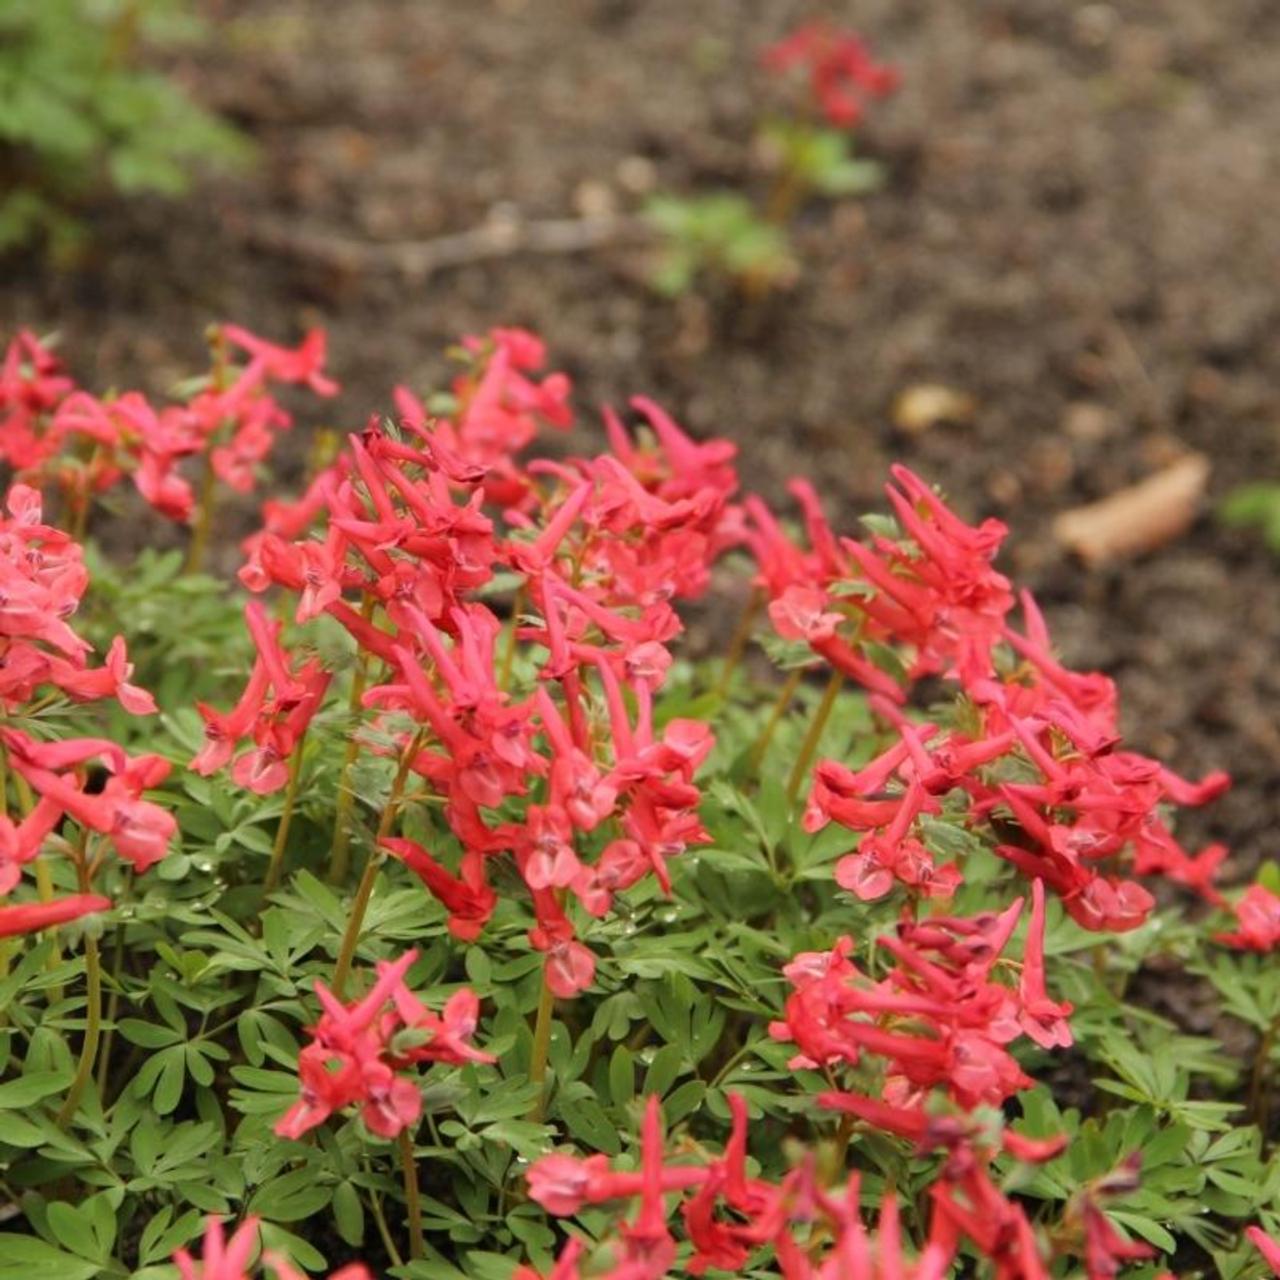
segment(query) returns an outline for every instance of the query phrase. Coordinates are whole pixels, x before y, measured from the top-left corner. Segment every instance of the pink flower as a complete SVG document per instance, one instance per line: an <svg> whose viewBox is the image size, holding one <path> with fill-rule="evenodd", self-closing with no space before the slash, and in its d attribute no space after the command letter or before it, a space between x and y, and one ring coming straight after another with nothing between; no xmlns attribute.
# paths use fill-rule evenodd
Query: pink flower
<svg viewBox="0 0 1280 1280"><path fill-rule="evenodd" d="M112 909L112 900L99 895L80 894L68 896L46 903L27 903L15 905L0 904L0 937L20 935L67 923L87 915Z"/></svg>
<svg viewBox="0 0 1280 1280"><path fill-rule="evenodd" d="M1239 927L1235 932L1215 934L1216 940L1234 948L1267 953L1280 946L1280 897L1260 883L1249 886L1234 908Z"/></svg>
<svg viewBox="0 0 1280 1280"><path fill-rule="evenodd" d="M377 978L369 994L349 1005L343 1004L318 980L314 987L324 1011L312 1032L313 1039L299 1054L300 1097L276 1123L275 1133L295 1140L339 1110L358 1103L365 1126L378 1136L393 1137L417 1124L422 1108L421 1088L415 1077L403 1073L418 1062L488 1062L494 1060L467 1042L477 1026L478 1003L473 993L464 989L450 999L441 1018L428 1010L403 986L403 978L416 959L417 951L409 951L393 964L379 964Z"/></svg>
<svg viewBox="0 0 1280 1280"><path fill-rule="evenodd" d="M1258 1226L1251 1226L1246 1229L1245 1235L1259 1251L1266 1262L1276 1276L1280 1277L1280 1243L1266 1233Z"/></svg>
<svg viewBox="0 0 1280 1280"><path fill-rule="evenodd" d="M837 30L824 23L816 22L800 27L780 41L766 48L762 56L765 68L780 73L799 66L808 73L814 103L831 125L849 129L861 119L868 100L887 96L899 86L900 76L895 68L875 63L863 41L853 33Z"/></svg>

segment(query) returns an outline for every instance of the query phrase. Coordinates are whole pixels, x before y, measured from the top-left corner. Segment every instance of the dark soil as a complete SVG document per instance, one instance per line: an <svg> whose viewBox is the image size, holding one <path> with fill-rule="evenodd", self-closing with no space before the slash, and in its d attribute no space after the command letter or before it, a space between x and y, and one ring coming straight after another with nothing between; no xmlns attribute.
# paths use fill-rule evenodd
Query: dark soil
<svg viewBox="0 0 1280 1280"><path fill-rule="evenodd" d="M903 93L876 111L861 144L887 167L886 189L860 202L805 211L802 278L793 290L747 313L719 298L663 302L645 290L632 252L512 259L459 268L415 284L391 271L342 271L310 254L263 247L266 225L374 242L427 238L476 226L506 206L531 219L636 207L646 190L762 184L748 139L766 89L753 69L754 52L806 11L781 0L352 0L331 8L295 0L237 0L220 4L216 42L176 66L198 96L228 112L261 146L256 172L204 186L185 204L104 205L95 214L96 249L74 270L58 272L35 261L7 265L0 324L60 330L75 367L94 386L138 380L158 390L200 363L203 325L227 317L284 340L313 322L329 327L345 425L387 406L392 384L439 379L442 349L456 334L506 322L536 327L580 386L582 404L654 394L698 433L721 432L742 442L746 480L776 499L792 471L813 475L845 521L875 506L890 461L900 458L943 485L966 515L999 514L1015 529L1006 565L1040 594L1065 657L1119 678L1132 742L1191 774L1224 765L1238 778L1234 792L1183 830L1232 843L1236 876L1274 853L1280 812L1280 568L1251 535L1223 531L1207 514L1186 537L1140 561L1090 573L1072 564L1048 534L1054 513L1122 487L1188 446L1212 456L1214 501L1242 480L1280 474L1276 136L1280 133L1280 7L1267 0L1151 0L1065 5L1059 0L873 0L813 7L854 25L904 71ZM975 420L905 438L891 424L894 397L918 382L941 382L977 399Z"/></svg>

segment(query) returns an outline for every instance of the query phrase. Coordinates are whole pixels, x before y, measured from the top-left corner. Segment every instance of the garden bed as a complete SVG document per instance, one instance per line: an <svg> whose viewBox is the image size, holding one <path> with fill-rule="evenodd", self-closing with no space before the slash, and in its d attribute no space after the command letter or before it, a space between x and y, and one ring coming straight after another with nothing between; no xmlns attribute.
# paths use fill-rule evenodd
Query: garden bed
<svg viewBox="0 0 1280 1280"><path fill-rule="evenodd" d="M772 498L795 469L814 475L842 518L873 507L890 460L902 459L945 488L966 516L996 513L1014 525L1015 570L1038 591L1066 660L1116 675L1130 739L1188 774L1224 766L1236 777L1235 791L1184 827L1189 841L1220 836L1233 846L1232 879L1272 854L1280 795L1268 782L1280 765L1280 576L1260 541L1202 519L1186 537L1138 562L1084 572L1050 538L1053 515L1140 477L1186 446L1211 455L1213 499L1241 480L1278 473L1276 307L1268 150L1280 121L1280 92L1271 71L1280 15L1259 0L1169 0L1069 10L1040 0L966 7L868 0L845 13L904 74L903 92L876 113L862 137L887 170L886 188L857 204L813 208L801 232L805 271L797 287L746 316L717 298L667 302L647 292L631 251L510 258L409 281L392 269L351 272L279 243L279 228L369 242L419 240L480 225L501 204L531 219L635 208L648 183L685 190L758 181L747 144L761 86L752 57L796 16L788 3L707 3L696 10L673 1L550 0L472 5L353 0L329 27L297 3L223 3L216 42L179 67L203 99L229 112L261 146L257 170L181 204L113 204L92 212L96 243L78 268L60 272L31 261L7 265L0 324L60 330L74 368L93 386L138 376L153 385L199 364L202 325L225 316L285 340L317 321L330 329L333 367L345 386L333 420L354 426L411 370L440 374L440 348L458 332L507 321L537 328L579 383L580 405L652 393L696 432L720 431L744 442L744 477ZM975 420L906 438L892 427L892 402L907 386L939 382L976 398Z"/></svg>

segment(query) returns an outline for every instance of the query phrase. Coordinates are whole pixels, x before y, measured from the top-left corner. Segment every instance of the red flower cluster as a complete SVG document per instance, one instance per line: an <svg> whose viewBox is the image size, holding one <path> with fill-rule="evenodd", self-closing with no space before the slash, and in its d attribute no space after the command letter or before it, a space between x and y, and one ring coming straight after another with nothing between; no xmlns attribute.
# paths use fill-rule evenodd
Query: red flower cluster
<svg viewBox="0 0 1280 1280"><path fill-rule="evenodd" d="M277 433L291 425L291 418L271 392L272 385L303 384L322 397L335 394L338 386L324 376L325 338L320 330L309 334L297 351L276 346L229 324L213 331L214 367L205 385L185 404L156 407L138 391L100 398L75 386L51 352L25 330L10 345L0 369L0 458L23 478L37 485L54 484L62 491L71 510L83 513L93 495L107 491L127 474L145 500L170 520L189 520L196 500L190 482L178 472L178 463L193 455L207 455L216 476L239 493L253 489L256 468L268 457ZM242 365L233 365L227 354L228 345L238 347L247 357Z"/></svg>
<svg viewBox="0 0 1280 1280"><path fill-rule="evenodd" d="M867 1054L885 1060L879 1096L899 1107L920 1107L931 1090L941 1087L961 1106L998 1105L1031 1083L1004 1046L1024 1034L1045 1048L1072 1044L1067 1018L1072 1005L1052 1001L1046 992L1043 954L1044 902L1042 885L1037 881L1019 985L1014 989L993 981L991 976L1014 930L1023 905L1021 898L1002 913L965 918L934 917L918 922L903 920L896 936L880 937L877 946L894 958L894 967L878 982L869 978L849 959L853 940L842 937L831 952L799 954L783 970L794 991L787 1001L783 1019L769 1027L774 1039L793 1041L800 1051L792 1067L858 1066ZM851 1095L826 1094L824 1103L839 1106Z"/></svg>
<svg viewBox="0 0 1280 1280"><path fill-rule="evenodd" d="M80 702L115 697L126 710L139 715L156 711L152 696L129 682L132 673L122 637L114 639L103 667L90 668L87 657L91 647L69 625L89 581L80 546L66 534L44 524L40 494L18 483L7 494L8 518L0 519L0 700L9 716L20 723L22 712L42 691L57 691ZM17 889L23 868L34 860L64 816L110 840L118 854L141 872L164 856L177 827L171 814L142 796L169 775L170 763L155 754L130 758L113 742L92 738L41 743L15 727L0 729L0 750L9 767L34 794L29 809L17 823L6 812L0 816L0 896ZM109 908L110 900L85 892L52 902L0 906L0 936L28 932ZM104 786L89 787L89 764L95 760L106 767L109 777ZM94 865L82 853L82 884L88 884Z"/></svg>
<svg viewBox="0 0 1280 1280"><path fill-rule="evenodd" d="M479 1001L472 991L465 988L452 995L439 1016L427 1009L402 981L418 955L412 950L393 963L379 963L377 980L366 996L346 1007L318 980L314 986L324 1012L299 1056L301 1096L274 1127L279 1136L295 1139L323 1122L334 1112L358 1103L365 1126L378 1136L393 1137L419 1120L422 1106L421 1091L414 1077L403 1073L423 1062L492 1062L496 1059L468 1043L478 1023Z"/></svg>
<svg viewBox="0 0 1280 1280"><path fill-rule="evenodd" d="M195 1259L187 1249L177 1250L172 1258L182 1280L250 1280L250 1274L258 1247L259 1219L252 1216L245 1218L228 1240L225 1235L220 1219L211 1216L207 1220L202 1246L202 1259ZM304 1280L303 1274L284 1256L267 1250L261 1257L262 1263L274 1272L276 1280ZM328 1280L372 1280L372 1274L363 1264L346 1265L329 1275Z"/></svg>
<svg viewBox="0 0 1280 1280"><path fill-rule="evenodd" d="M883 1130L910 1141L918 1154L942 1156L928 1192L932 1207L926 1239L914 1259L905 1255L896 1197L891 1190L882 1197L878 1230L871 1235L862 1222L856 1174L840 1194L822 1186L812 1154L776 1184L749 1176L747 1102L731 1094L732 1132L722 1155L695 1163L669 1163L665 1157L658 1100L647 1100L638 1170L614 1170L606 1157L547 1156L535 1162L528 1173L529 1197L555 1216L573 1216L589 1205L638 1200L639 1212L596 1248L589 1274L609 1280L658 1280L678 1266L681 1274L701 1275L709 1269L740 1272L760 1248L771 1247L784 1280L943 1280L965 1245L990 1262L998 1280L1048 1280L1052 1257L1081 1256L1090 1280L1110 1280L1121 1261L1152 1256L1155 1250L1120 1238L1101 1207L1108 1197L1136 1185L1136 1166L1130 1163L1086 1189L1069 1207L1060 1227L1042 1238L1021 1206L1002 1191L993 1174L992 1159L1003 1150L1020 1162L1039 1163L1056 1157L1066 1145L1065 1137L1037 1140L961 1117L899 1109L861 1097L848 1109ZM589 1246L575 1236L563 1252L547 1280L578 1280ZM667 1197L678 1194L688 1255L669 1229ZM521 1280L540 1280L527 1267L517 1273Z"/></svg>
<svg viewBox="0 0 1280 1280"><path fill-rule="evenodd" d="M114 696L125 709L135 714L149 714L157 709L151 695L129 683L132 668L128 662L123 637L117 636L111 646L104 667L89 669L86 656L92 647L72 630L67 620L76 612L89 582L81 548L69 535L45 523L40 494L24 484L14 484L6 496L7 518L0 518L0 644L4 660L0 665L0 699L10 710L30 701L39 686L53 686L71 698L84 702Z"/></svg>
<svg viewBox="0 0 1280 1280"><path fill-rule="evenodd" d="M246 689L236 707L224 715L203 703L196 704L205 723L205 745L190 764L193 770L206 776L224 767L230 761L240 740L250 736L254 745L234 759L232 776L239 785L263 795L284 787L288 777L288 761L324 700L332 675L314 658L304 662L297 672L290 671L289 658L279 643L282 624L270 621L260 604L251 601L245 608L246 623L258 651Z"/></svg>
<svg viewBox="0 0 1280 1280"><path fill-rule="evenodd" d="M536 919L529 941L547 955L547 981L555 995L570 996L592 982L595 961L565 909L572 897L588 916L605 916L616 893L651 873L668 889L667 861L705 838L693 776L714 743L706 725L679 719L655 730L652 701L671 661L666 645L682 628L669 600L705 591L713 559L740 537L731 446L695 443L654 404L636 401L652 427L652 439L638 444L609 413L612 456L520 467L515 457L541 419L563 424L568 382L559 374L534 382L530 367L542 358L541 343L518 331L499 330L487 342L468 341L474 365L455 389L456 409L433 420L403 392L401 434L365 431L294 510L273 509L270 528L250 540L243 580L254 590L277 584L297 594L299 623L325 613L345 625L367 660L382 662L386 675L362 695L408 766L444 800L444 818L463 849L454 866L404 836L383 841L443 904L454 936L474 940L497 904L487 868L500 855L511 855L528 890ZM326 677L313 658L293 672L277 631L250 607L250 622L260 657L242 700L226 715L202 707L207 741L194 766L205 772L226 764L237 740L252 733L256 749L236 760L237 779L264 792L285 784L287 756L323 695ZM517 616L504 620L472 595L500 572L518 575ZM537 679L512 689L517 652L522 673L538 661ZM496 495L506 527L497 528L481 504ZM318 519L321 536L302 536Z"/></svg>
<svg viewBox="0 0 1280 1280"><path fill-rule="evenodd" d="M536 437L539 422L560 429L569 429L573 419L569 398L571 383L565 374L551 372L539 383L531 377L546 364L545 344L534 335L518 328L493 329L487 338L466 337L460 350L469 368L455 379L451 390L454 403L448 416L432 419L411 389L396 387L395 401L403 421L413 430L423 432L431 421L434 447L461 464L481 470L486 499L502 507L522 506L530 496L530 484L513 459Z"/></svg>
<svg viewBox="0 0 1280 1280"><path fill-rule="evenodd" d="M800 67L807 75L813 105L832 126L844 129L853 128L862 118L869 101L888 96L899 87L901 76L895 67L875 63L864 41L852 32L838 30L823 22L814 22L800 27L765 50L762 57L765 68L776 73L784 73Z"/></svg>
<svg viewBox="0 0 1280 1280"><path fill-rule="evenodd" d="M998 854L1055 891L1078 924L1093 930L1125 930L1142 923L1154 903L1146 889L1123 873L1166 875L1220 902L1211 880L1226 851L1216 844L1193 857L1178 844L1159 813L1166 803L1201 804L1215 797L1230 784L1220 772L1194 785L1137 753L1120 750L1114 684L1103 675L1072 673L1053 656L1043 619L1029 593L1021 596L1025 633L1007 621L1016 601L1009 582L991 567L1006 528L992 519L975 528L962 523L919 478L899 466L887 491L901 532L874 536L869 545L834 537L808 485L792 484L805 512L811 550L796 547L761 502L748 499L752 542L775 630L786 639L800 641L875 694L872 705L897 734L898 742L857 771L830 760L819 764L805 819L810 832L833 820L862 835L857 850L838 865L838 882L863 899L880 898L899 883L918 896L949 896L962 879L959 865L936 866L924 819L962 801L967 825L985 835ZM934 675L956 682L961 695L948 723L912 723L897 708L908 692L875 660L887 649L900 656L911 680Z"/></svg>

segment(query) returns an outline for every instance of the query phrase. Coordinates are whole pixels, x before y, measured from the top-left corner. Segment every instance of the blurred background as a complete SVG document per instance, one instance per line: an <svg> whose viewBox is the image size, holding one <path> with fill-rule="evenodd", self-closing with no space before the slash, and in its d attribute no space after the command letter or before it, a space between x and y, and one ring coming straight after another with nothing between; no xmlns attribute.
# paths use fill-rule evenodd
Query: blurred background
<svg viewBox="0 0 1280 1280"><path fill-rule="evenodd" d="M1132 742L1189 775L1226 766L1237 789L1184 827L1189 840L1226 838L1237 874L1276 854L1280 798L1280 565L1260 530L1228 525L1220 505L1244 483L1280 479L1280 232L1273 208L1280 185L1280 7L1271 0L989 0L966 4L897 0L797 4L779 0L102 0L0 0L0 331L57 332L71 369L89 385L164 389L202 365L204 326L224 318L286 343L323 324L343 394L325 409L344 428L390 409L394 384L439 385L448 370L442 351L458 334L513 323L537 330L578 387L578 449L595 439L594 404L651 394L697 434L721 433L740 442L745 482L777 502L794 472L813 477L843 527L875 508L891 461L903 460L942 488L967 518L996 514L1014 529L1003 566L1040 596L1066 661L1116 676ZM803 204L792 219L795 273L763 294L714 279L659 292L636 219L654 195L766 188L770 175L754 129L778 91L760 69L760 50L815 17L856 30L902 76L899 92L874 105L857 131L857 152L882 166L878 190ZM1207 485L1177 499L1188 512L1146 552L1080 559L1062 540L1058 516L1158 474L1191 453L1208 458ZM550 221L561 229L544 244L523 242L519 228ZM281 464L287 482L302 472L305 431Z"/></svg>

